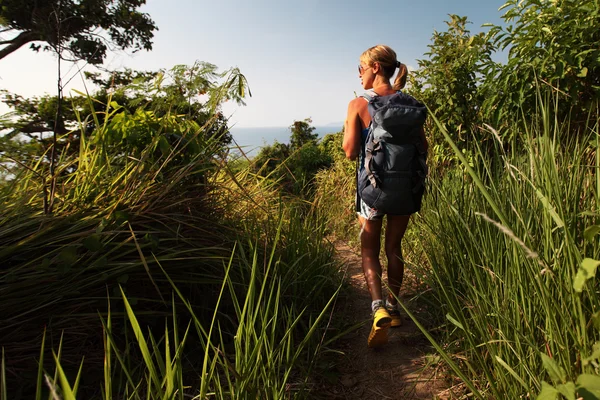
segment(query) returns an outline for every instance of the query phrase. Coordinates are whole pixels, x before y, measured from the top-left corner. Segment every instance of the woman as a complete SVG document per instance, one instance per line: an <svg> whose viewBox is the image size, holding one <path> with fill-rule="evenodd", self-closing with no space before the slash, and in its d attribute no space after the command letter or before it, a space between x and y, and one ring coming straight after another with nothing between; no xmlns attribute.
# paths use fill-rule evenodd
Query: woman
<svg viewBox="0 0 600 400"><path fill-rule="evenodd" d="M401 242L411 215L388 215L387 220L385 240L385 251L388 262L388 284L391 291L384 303L381 279L382 269L379 259L383 214L365 204L357 194L357 212L361 228L361 249L362 265L366 282L372 298L373 325L368 340L368 347L377 347L387 343L388 327L402 325L396 298L399 294L404 274L404 266L401 250ZM389 46L377 45L365 51L360 57L359 74L363 88L371 91L370 95L383 96L392 95L404 88L408 72L406 66L398 61L396 54ZM367 100L362 97L357 97L349 103L343 142L343 148L348 158L353 160L360 155L360 169L364 168L364 145L371 119L369 113ZM393 85L389 82L397 69L399 70ZM423 131L421 134L426 151L427 146Z"/></svg>

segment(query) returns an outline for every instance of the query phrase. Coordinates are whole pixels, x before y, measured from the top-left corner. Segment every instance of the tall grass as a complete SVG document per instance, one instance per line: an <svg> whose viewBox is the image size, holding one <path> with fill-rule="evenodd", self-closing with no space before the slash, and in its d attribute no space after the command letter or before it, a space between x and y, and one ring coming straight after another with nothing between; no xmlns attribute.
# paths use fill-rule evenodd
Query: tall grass
<svg viewBox="0 0 600 400"><path fill-rule="evenodd" d="M495 138L495 149L481 149L474 140L469 161L458 149L439 121L434 121L462 163L460 167L430 179L430 187L422 218L417 220L421 234L418 245L429 264L429 283L434 289L447 328L449 348L462 362L464 369L488 398L509 399L533 397L541 391L543 381L561 384L575 381L581 373L597 373L592 363L583 362L592 352L594 343L600 339L600 334L594 327L600 301L597 282L593 280L579 293L573 284L584 258L598 258L600 250L597 239L585 241L586 228L597 225L599 186L598 174L598 121L590 121L582 131L573 132L568 121L557 121L551 106L539 105L536 115L528 115L524 123L515 121L508 132L497 132L487 126L487 133ZM557 370L565 370L564 375L546 372L550 358ZM513 138L509 143L501 142L500 137Z"/></svg>
<svg viewBox="0 0 600 400"><path fill-rule="evenodd" d="M113 315L110 310L101 319L104 332L104 379L97 394L105 399L124 398L178 399L211 397L232 399L277 398L294 398L306 395L309 374L298 369L297 358L306 353L312 361L322 341L318 340L319 326L335 296L335 292L320 313L313 316L302 336L297 337L298 327L307 311L281 301L283 264L276 260L273 250L267 263L263 265L254 251L251 265L245 265L252 276L242 298L236 294L237 288L231 277L234 257L230 258L211 322L207 324L195 315L193 307L173 283L173 287L192 319L185 325L173 306L172 320L165 320L164 334L157 339L151 331L145 333L128 298L121 292L129 328L135 340L126 346L136 346L136 351L119 349L119 337L114 332ZM62 340L56 353L53 353L54 373L44 370L41 359L35 399L42 399L42 390L47 384L52 399L76 399L85 359L79 369L69 376L61 364ZM237 328L232 332L223 330L219 322L219 304L227 301L234 303L234 312L231 318L235 320ZM194 330L205 351L197 357L186 355L186 345ZM195 358L200 370L195 377L185 373L186 358ZM1 387L6 398L6 372L1 368ZM137 355L142 363L138 366L133 362ZM45 339L44 335L41 357L44 353ZM301 364L310 368L310 362Z"/></svg>
<svg viewBox="0 0 600 400"><path fill-rule="evenodd" d="M333 160L331 168L320 170L315 177L315 187L314 204L320 214L325 220L330 232L336 237L354 243L358 240L355 205L356 183L356 163L347 159L342 149L343 131L332 135L328 145L328 150Z"/></svg>
<svg viewBox="0 0 600 400"><path fill-rule="evenodd" d="M43 215L43 194L49 184L45 163L24 166L13 180L1 188L0 217L0 342L3 350L1 392L15 399L53 396L53 391L66 398L142 398L181 398L186 393L241 398L253 390L292 394L306 386L307 369L318 352L316 334L325 308L337 289L338 280L331 247L323 241L323 225L316 219L281 202L278 193L243 171L238 174L228 173L217 138L205 137L210 126L200 126L170 114L162 118L146 112L124 117L123 126L152 132L152 138L145 146L130 152L114 141L115 127L105 121L89 137L83 134L78 153L64 153L58 168L54 215ZM250 209L232 200L230 187L236 187ZM107 304L107 297L121 297L121 288L128 300ZM236 344L252 345L252 354Z"/></svg>
<svg viewBox="0 0 600 400"><path fill-rule="evenodd" d="M194 313L194 308L172 282L174 291L183 303L185 315L191 317L187 323L178 312L173 301L172 318L165 318L163 333L158 337L140 323L133 306L122 290L121 297L132 340L123 349L121 335L115 333L114 315L109 308L107 314L98 318L102 321L104 349L103 379L98 379L96 393L89 393L89 387L83 397L94 397L106 399L206 399L304 398L310 389L309 372L298 367L310 368L322 343L319 336L323 332L319 327L338 292L334 292L320 312L308 319L306 330L298 329L308 311L280 301L283 290L282 275L286 268L275 256L274 247L266 264L259 260L257 252L252 253L251 264L244 264L251 276L246 290L240 295L238 285L231 279L231 272L235 267L233 254L227 265L212 318L208 323ZM80 382L85 370L85 357L77 369L67 374L61 363L62 341L52 356L54 367L46 371L40 359L35 399L43 399L42 392L48 389L51 400L81 398ZM222 328L219 317L222 303L234 303L234 308L230 318L235 321L236 328L232 332ZM190 354L188 343L194 340L201 342L201 347L190 349L196 354ZM195 375L186 370L191 358L197 368ZM2 390L6 390L6 373L2 368ZM300 356L308 356L308 362L297 363ZM41 358L44 354L45 339L41 341Z"/></svg>

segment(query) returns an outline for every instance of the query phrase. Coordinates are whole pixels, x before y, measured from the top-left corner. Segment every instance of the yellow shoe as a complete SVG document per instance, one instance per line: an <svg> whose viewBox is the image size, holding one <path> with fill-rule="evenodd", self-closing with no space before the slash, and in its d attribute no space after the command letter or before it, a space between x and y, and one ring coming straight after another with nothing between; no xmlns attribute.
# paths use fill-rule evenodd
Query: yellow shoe
<svg viewBox="0 0 600 400"><path fill-rule="evenodd" d="M402 326L402 318L399 310L398 309L394 307L395 308L387 308L387 310L391 318L391 327L397 327Z"/></svg>
<svg viewBox="0 0 600 400"><path fill-rule="evenodd" d="M388 331L391 324L392 319L389 314L385 307L379 307L374 313L373 324L368 339L368 347L372 348L377 347L384 346L388 341Z"/></svg>

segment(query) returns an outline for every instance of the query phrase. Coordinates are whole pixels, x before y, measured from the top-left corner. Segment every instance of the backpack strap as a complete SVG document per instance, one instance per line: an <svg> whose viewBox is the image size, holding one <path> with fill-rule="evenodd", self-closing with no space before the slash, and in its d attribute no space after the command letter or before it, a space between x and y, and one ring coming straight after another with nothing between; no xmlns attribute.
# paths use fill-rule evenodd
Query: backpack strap
<svg viewBox="0 0 600 400"><path fill-rule="evenodd" d="M370 167L373 155L373 151L374 152L381 149L381 146L379 142L376 142L371 138L372 132L370 129L368 138L365 143L365 156L364 167L368 178L370 182L373 187L378 187L379 181L375 178L377 178L373 172Z"/></svg>
<svg viewBox="0 0 600 400"><path fill-rule="evenodd" d="M375 90L370 89L362 94L363 95L359 96L364 98L369 102L374 98L378 96L374 91Z"/></svg>
<svg viewBox="0 0 600 400"><path fill-rule="evenodd" d="M369 132L367 138L365 142L365 154L364 167L367 173L367 176L370 182L373 187L378 187L378 182L377 178L371 169L370 166L372 158L373 152L378 150L382 147L379 143L374 141L372 137L372 127L373 121L371 120L369 127ZM376 97L378 96L376 92L372 89L370 89L362 94L361 97L365 98L369 104ZM371 106L369 105L369 114L371 114Z"/></svg>

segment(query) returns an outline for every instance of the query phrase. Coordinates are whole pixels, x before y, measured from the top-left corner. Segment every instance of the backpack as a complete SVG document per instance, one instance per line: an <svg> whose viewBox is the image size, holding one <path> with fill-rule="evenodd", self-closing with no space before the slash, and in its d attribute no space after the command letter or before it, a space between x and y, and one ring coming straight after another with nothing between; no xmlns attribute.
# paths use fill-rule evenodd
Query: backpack
<svg viewBox="0 0 600 400"><path fill-rule="evenodd" d="M399 92L386 96L379 96L372 92L362 96L369 102L368 108L371 119L365 145L364 167L357 176L358 195L370 207L387 214L396 215L409 215L420 210L422 197L425 189L425 182L428 172L426 161L427 156L421 136L421 131L427 115L426 107L411 96Z"/></svg>

